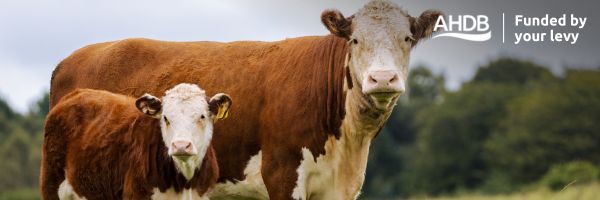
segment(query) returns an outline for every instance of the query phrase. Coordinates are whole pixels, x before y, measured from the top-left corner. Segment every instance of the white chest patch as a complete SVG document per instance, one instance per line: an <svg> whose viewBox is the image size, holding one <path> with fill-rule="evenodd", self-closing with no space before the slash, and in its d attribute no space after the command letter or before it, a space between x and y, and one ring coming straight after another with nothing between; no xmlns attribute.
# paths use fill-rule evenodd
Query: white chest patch
<svg viewBox="0 0 600 200"><path fill-rule="evenodd" d="M207 195L199 196L197 191L190 189L185 189L182 191L178 193L173 189L167 189L164 193L159 191L158 187L153 189L153 194L150 199L157 200L208 200L208 199Z"/></svg>
<svg viewBox="0 0 600 200"><path fill-rule="evenodd" d="M77 195L74 191L68 180L64 180L59 186L58 195L60 200L85 200L85 198L83 198Z"/></svg>
<svg viewBox="0 0 600 200"><path fill-rule="evenodd" d="M316 162L312 153L306 148L302 149L303 160L297 170L298 178L292 196L295 199L319 199L342 200L355 199L358 197L364 178L366 163L363 162L368 154L368 147L365 149L349 149L344 145L342 141L330 136L325 145L326 154L317 157ZM359 150L359 152L354 151Z"/></svg>
<svg viewBox="0 0 600 200"><path fill-rule="evenodd" d="M232 199L269 199L267 190L262 178L261 170L262 152L261 150L257 155L252 156L248 162L244 171L245 179L241 181L234 183L228 181L224 183L220 183L216 185L211 193L210 198L214 200L215 199L231 200Z"/></svg>

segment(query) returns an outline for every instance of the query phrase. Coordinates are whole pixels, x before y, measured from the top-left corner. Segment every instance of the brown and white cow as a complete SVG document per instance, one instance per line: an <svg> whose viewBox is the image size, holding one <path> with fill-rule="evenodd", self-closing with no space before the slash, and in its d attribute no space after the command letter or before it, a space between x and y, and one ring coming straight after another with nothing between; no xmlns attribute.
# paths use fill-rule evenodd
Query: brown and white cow
<svg viewBox="0 0 600 200"><path fill-rule="evenodd" d="M357 197L363 182L370 143L387 120L400 94L404 92L411 49L420 41L432 35L434 23L441 12L429 10L416 17L412 17L395 3L379 0L368 3L356 13L346 18L337 10L326 10L320 18L332 35L294 38L273 42L240 41L227 43L213 42L168 42L145 39L131 39L90 45L78 50L61 62L54 72L51 84L51 105L57 104L62 96L77 88L96 88L132 95L140 95L147 91L159 93L179 82L199 83L209 92L225 91L236 100L230 120L215 125L214 145L219 162L220 174L219 182L212 193L212 199L229 199L237 197L260 199L353 199Z"/></svg>
<svg viewBox="0 0 600 200"><path fill-rule="evenodd" d="M180 84L166 92L162 99L146 94L137 99L122 95L100 90L78 89L66 95L62 99L50 112L46 121L40 182L43 199L183 199L206 199L207 192L216 183L218 176L218 168L214 151L210 143L213 136L213 122L227 115L231 101L228 95L220 93L208 100L204 91L194 84Z"/></svg>

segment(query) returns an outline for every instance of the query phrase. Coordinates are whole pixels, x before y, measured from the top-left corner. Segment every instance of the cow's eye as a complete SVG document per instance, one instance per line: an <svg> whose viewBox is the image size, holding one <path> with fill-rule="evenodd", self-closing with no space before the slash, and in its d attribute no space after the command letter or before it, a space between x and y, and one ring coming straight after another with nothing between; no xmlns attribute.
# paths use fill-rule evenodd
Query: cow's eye
<svg viewBox="0 0 600 200"><path fill-rule="evenodd" d="M206 117L203 115L201 115L200 118L203 119Z"/></svg>
<svg viewBox="0 0 600 200"><path fill-rule="evenodd" d="M406 38L405 36L405 42L408 42L410 39L411 38L407 36Z"/></svg>
<svg viewBox="0 0 600 200"><path fill-rule="evenodd" d="M165 115L164 117L163 115L164 122L165 120L166 125L170 125L170 123Z"/></svg>
<svg viewBox="0 0 600 200"><path fill-rule="evenodd" d="M358 44L358 40L353 38L352 40L351 38L351 43L354 44Z"/></svg>

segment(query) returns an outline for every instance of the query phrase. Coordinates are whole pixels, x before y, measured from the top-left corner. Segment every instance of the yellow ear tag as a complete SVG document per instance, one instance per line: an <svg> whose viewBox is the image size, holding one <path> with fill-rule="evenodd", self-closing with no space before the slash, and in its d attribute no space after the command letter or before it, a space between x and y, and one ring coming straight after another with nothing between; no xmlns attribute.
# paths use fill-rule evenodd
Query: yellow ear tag
<svg viewBox="0 0 600 200"><path fill-rule="evenodd" d="M228 117L228 111L223 105L219 105L218 113L217 115L217 119L224 119Z"/></svg>

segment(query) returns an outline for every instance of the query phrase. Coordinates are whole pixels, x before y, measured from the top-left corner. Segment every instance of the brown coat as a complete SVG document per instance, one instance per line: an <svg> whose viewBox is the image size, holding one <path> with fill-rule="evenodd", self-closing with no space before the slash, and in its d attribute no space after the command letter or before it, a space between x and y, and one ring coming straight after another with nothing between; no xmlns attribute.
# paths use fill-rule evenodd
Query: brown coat
<svg viewBox="0 0 600 200"><path fill-rule="evenodd" d="M65 176L77 194L90 200L95 199L148 199L152 194L153 187L164 191L169 188L173 188L177 191L181 191L185 188L195 189L201 195L217 182L218 168L213 148L209 147L201 166L189 182L177 171L171 157L167 155L167 149L162 139L159 121L144 114L136 109L133 98L104 91L85 89L78 89L63 97L59 104L54 105L47 118L44 139L41 179L42 195L44 199L57 199L59 185L65 180Z"/></svg>
<svg viewBox="0 0 600 200"><path fill-rule="evenodd" d="M324 146L329 134L339 137L339 130L344 114L344 97L343 85L345 76L344 61L347 48L346 39L331 35L294 38L276 42L251 42L247 41L226 43L212 42L168 42L145 39L131 39L90 45L78 50L61 62L54 72L51 83L51 106L55 106L63 96L77 88L92 88L136 96L148 92L153 95L161 94L167 89L181 82L195 83L203 87L207 93L225 92L238 102L233 105L230 119L215 125L215 133L213 141L219 162L220 174L219 182L240 180L244 179L243 171L250 157L262 150L262 172L266 186L272 199L289 199L297 178L296 169L301 162L301 147L306 147L313 153L315 158L325 153Z"/></svg>

